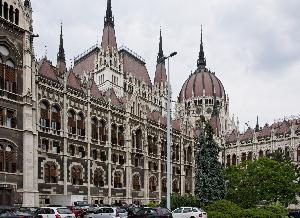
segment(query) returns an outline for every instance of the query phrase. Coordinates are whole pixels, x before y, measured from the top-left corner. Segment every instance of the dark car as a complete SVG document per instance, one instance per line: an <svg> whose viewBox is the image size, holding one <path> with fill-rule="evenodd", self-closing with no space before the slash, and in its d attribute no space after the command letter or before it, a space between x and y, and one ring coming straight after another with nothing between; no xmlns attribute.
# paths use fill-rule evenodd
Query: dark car
<svg viewBox="0 0 300 218"><path fill-rule="evenodd" d="M288 215L289 218L300 218L300 211L290 211Z"/></svg>
<svg viewBox="0 0 300 218"><path fill-rule="evenodd" d="M17 208L7 207L1 207L0 210L0 218L4 217L11 218L33 218L34 216L30 214L21 212L16 209Z"/></svg>
<svg viewBox="0 0 300 218"><path fill-rule="evenodd" d="M165 208L158 207L156 208L143 208L138 211L134 214L133 215L129 215L128 217L133 218L172 218L172 212Z"/></svg>

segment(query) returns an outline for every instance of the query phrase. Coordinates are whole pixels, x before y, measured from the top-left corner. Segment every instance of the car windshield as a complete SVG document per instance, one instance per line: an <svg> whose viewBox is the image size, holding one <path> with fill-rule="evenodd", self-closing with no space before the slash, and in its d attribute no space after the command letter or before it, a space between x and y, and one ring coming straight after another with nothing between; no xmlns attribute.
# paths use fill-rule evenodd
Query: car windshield
<svg viewBox="0 0 300 218"><path fill-rule="evenodd" d="M73 213L69 210L71 209L65 208L58 208L57 210L59 214L71 214Z"/></svg>

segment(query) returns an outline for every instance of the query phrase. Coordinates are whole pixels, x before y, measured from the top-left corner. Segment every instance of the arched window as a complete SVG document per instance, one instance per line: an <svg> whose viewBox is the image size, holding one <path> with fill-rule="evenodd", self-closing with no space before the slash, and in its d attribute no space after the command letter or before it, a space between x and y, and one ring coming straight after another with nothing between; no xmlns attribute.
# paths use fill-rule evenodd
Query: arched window
<svg viewBox="0 0 300 218"><path fill-rule="evenodd" d="M179 193L179 184L177 179L175 179L172 184L172 186L173 192L178 193Z"/></svg>
<svg viewBox="0 0 300 218"><path fill-rule="evenodd" d="M84 147L79 147L78 149L78 153L80 158L84 158L85 156L85 151Z"/></svg>
<svg viewBox="0 0 300 218"><path fill-rule="evenodd" d="M124 147L125 142L124 137L124 130L123 126L119 126L118 131L118 145L122 147Z"/></svg>
<svg viewBox="0 0 300 218"><path fill-rule="evenodd" d="M190 164L192 161L192 149L190 145L187 150L187 160Z"/></svg>
<svg viewBox="0 0 300 218"><path fill-rule="evenodd" d="M271 151L270 150L266 150L265 154L266 152L266 157L268 157L268 159L271 155Z"/></svg>
<svg viewBox="0 0 300 218"><path fill-rule="evenodd" d="M232 165L236 165L237 163L237 161L236 154L233 154L232 157Z"/></svg>
<svg viewBox="0 0 300 218"><path fill-rule="evenodd" d="M259 156L260 158L263 157L263 151L261 149L259 152Z"/></svg>
<svg viewBox="0 0 300 218"><path fill-rule="evenodd" d="M180 149L179 145L176 145L175 154L175 160L178 161L179 161L180 157Z"/></svg>
<svg viewBox="0 0 300 218"><path fill-rule="evenodd" d="M142 144L142 132L140 129L136 131L136 149L138 150L142 150L143 145Z"/></svg>
<svg viewBox="0 0 300 218"><path fill-rule="evenodd" d="M153 149L152 146L153 148L152 137L151 136L148 136L148 153L149 155L153 153Z"/></svg>
<svg viewBox="0 0 300 218"><path fill-rule="evenodd" d="M9 173L16 173L16 157L15 150L11 147L13 146L8 145L7 147L6 145L5 156L5 166L6 170L5 171Z"/></svg>
<svg viewBox="0 0 300 218"><path fill-rule="evenodd" d="M158 147L157 142L157 138L154 137L152 143L153 141L152 145L153 151L152 151L154 155L157 155L158 150L157 145Z"/></svg>
<svg viewBox="0 0 300 218"><path fill-rule="evenodd" d="M43 100L40 104L40 125L42 130L44 131L48 131L49 125L49 106L48 102L44 101Z"/></svg>
<svg viewBox="0 0 300 218"><path fill-rule="evenodd" d="M164 193L168 192L167 191L167 181L164 177L164 179L162 179L162 184L161 185L163 194Z"/></svg>
<svg viewBox="0 0 300 218"><path fill-rule="evenodd" d="M5 158L4 151L5 153L4 149L4 145L0 144L0 171L3 171L4 169L4 165L5 161L4 156Z"/></svg>
<svg viewBox="0 0 300 218"><path fill-rule="evenodd" d="M115 172L114 175L114 188L122 188L122 180L121 182L122 176L120 172Z"/></svg>
<svg viewBox="0 0 300 218"><path fill-rule="evenodd" d="M72 179L72 184L75 185L82 185L83 183L82 170L80 166L73 166L71 171Z"/></svg>
<svg viewBox="0 0 300 218"><path fill-rule="evenodd" d="M77 134L80 136L84 137L85 135L85 122L84 115L81 113L80 112L77 116Z"/></svg>
<svg viewBox="0 0 300 218"><path fill-rule="evenodd" d="M19 25L19 11L17 8L15 11L15 24L18 25Z"/></svg>
<svg viewBox="0 0 300 218"><path fill-rule="evenodd" d="M14 64L11 60L7 60L5 66L6 64L5 71L5 79L4 83L5 89L6 90L9 92L13 93L17 93L16 75L16 70L14 68Z"/></svg>
<svg viewBox="0 0 300 218"><path fill-rule="evenodd" d="M149 183L149 189L151 192L155 192L156 190L157 185L157 181L155 177L153 175L151 178L150 176Z"/></svg>
<svg viewBox="0 0 300 218"><path fill-rule="evenodd" d="M111 131L111 141L112 145L117 145L117 125L116 124L112 124Z"/></svg>
<svg viewBox="0 0 300 218"><path fill-rule="evenodd" d="M242 156L241 161L246 161L247 157L247 154L246 153L242 153Z"/></svg>
<svg viewBox="0 0 300 218"><path fill-rule="evenodd" d="M136 190L140 190L141 189L140 182L140 176L137 174L136 173L133 177L132 181L133 185L133 189Z"/></svg>
<svg viewBox="0 0 300 218"><path fill-rule="evenodd" d="M252 155L253 157L252 152L249 152L247 158L248 161L251 161L252 159Z"/></svg>
<svg viewBox="0 0 300 218"><path fill-rule="evenodd" d="M7 21L8 19L8 5L5 1L3 8L4 12L4 17Z"/></svg>
<svg viewBox="0 0 300 218"><path fill-rule="evenodd" d="M51 111L51 128L54 130L60 130L61 128L61 120L60 111L59 107L55 105L56 106L52 106Z"/></svg>
<svg viewBox="0 0 300 218"><path fill-rule="evenodd" d="M69 133L74 135L75 133L76 135L76 112L75 114L74 110L69 110L68 113L68 129Z"/></svg>
<svg viewBox="0 0 300 218"><path fill-rule="evenodd" d="M229 155L227 155L227 159L226 164L228 166L230 166L231 158L231 156Z"/></svg>
<svg viewBox="0 0 300 218"><path fill-rule="evenodd" d="M71 156L75 156L75 146L71 144L70 146L69 144L69 153Z"/></svg>
<svg viewBox="0 0 300 218"><path fill-rule="evenodd" d="M300 144L297 149L297 162L300 162Z"/></svg>
<svg viewBox="0 0 300 218"><path fill-rule="evenodd" d="M97 187L103 187L104 185L103 174L102 170L98 169L97 168L94 172L94 185Z"/></svg>
<svg viewBox="0 0 300 218"><path fill-rule="evenodd" d="M96 117L93 117L91 121L91 136L93 140L98 140L98 121Z"/></svg>
<svg viewBox="0 0 300 218"><path fill-rule="evenodd" d="M161 151L161 156L162 158L166 158L167 144L166 140L162 140Z"/></svg>
<svg viewBox="0 0 300 218"><path fill-rule="evenodd" d="M13 6L10 6L9 11L9 20L10 22L14 22L14 10Z"/></svg>
<svg viewBox="0 0 300 218"><path fill-rule="evenodd" d="M101 120L99 124L99 131L100 139L103 143L104 142L107 140L106 128L106 124L104 120Z"/></svg>
<svg viewBox="0 0 300 218"><path fill-rule="evenodd" d="M45 183L57 183L58 180L57 175L57 168L55 164L53 163L46 163L44 166L44 179Z"/></svg>

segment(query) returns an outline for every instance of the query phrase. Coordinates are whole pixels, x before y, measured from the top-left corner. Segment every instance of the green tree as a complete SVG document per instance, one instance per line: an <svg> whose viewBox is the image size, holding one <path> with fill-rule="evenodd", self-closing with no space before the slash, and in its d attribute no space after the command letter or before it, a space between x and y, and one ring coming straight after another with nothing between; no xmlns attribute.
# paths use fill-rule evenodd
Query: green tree
<svg viewBox="0 0 300 218"><path fill-rule="evenodd" d="M195 187L195 193L198 197L202 205L218 200L223 199L225 195L225 181L222 174L223 169L219 159L220 148L213 138L213 129L210 123L206 123L204 130L200 130L198 146L196 149L196 164Z"/></svg>
<svg viewBox="0 0 300 218"><path fill-rule="evenodd" d="M297 182L297 172L295 166L289 161L280 162L273 159L265 158L259 158L258 160L251 162L246 161L236 166L227 167L224 171L224 176L227 182L227 188L226 199L236 203L245 208L250 208L255 206L264 201L271 203L279 202L285 205L296 203L296 194L299 189Z"/></svg>

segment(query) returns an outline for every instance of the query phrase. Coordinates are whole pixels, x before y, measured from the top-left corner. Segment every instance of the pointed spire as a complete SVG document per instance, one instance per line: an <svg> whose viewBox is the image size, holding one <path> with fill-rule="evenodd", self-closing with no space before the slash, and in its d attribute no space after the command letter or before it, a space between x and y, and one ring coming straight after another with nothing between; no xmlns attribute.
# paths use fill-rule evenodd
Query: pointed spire
<svg viewBox="0 0 300 218"><path fill-rule="evenodd" d="M62 23L61 21L61 25L60 40L59 51L57 55L57 62L64 62L64 63L66 62L65 57L65 53L63 43L63 38L62 27Z"/></svg>
<svg viewBox="0 0 300 218"><path fill-rule="evenodd" d="M107 0L107 3L106 16L104 20L104 25L106 26L110 26L114 27L114 19L112 13L112 11L111 0Z"/></svg>
<svg viewBox="0 0 300 218"><path fill-rule="evenodd" d="M257 117L257 121L255 129L255 132L259 132L260 129L258 119L258 115Z"/></svg>
<svg viewBox="0 0 300 218"><path fill-rule="evenodd" d="M162 39L161 28L160 30L159 45L159 50L157 58L157 63L163 63L166 61L162 58L164 57L162 45Z"/></svg>
<svg viewBox="0 0 300 218"><path fill-rule="evenodd" d="M201 26L201 41L200 48L199 57L197 63L197 67L200 68L205 68L206 66L206 59L204 53L203 43L202 34L202 24Z"/></svg>

